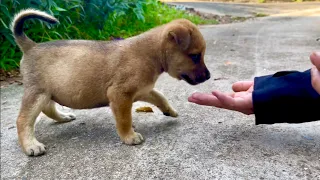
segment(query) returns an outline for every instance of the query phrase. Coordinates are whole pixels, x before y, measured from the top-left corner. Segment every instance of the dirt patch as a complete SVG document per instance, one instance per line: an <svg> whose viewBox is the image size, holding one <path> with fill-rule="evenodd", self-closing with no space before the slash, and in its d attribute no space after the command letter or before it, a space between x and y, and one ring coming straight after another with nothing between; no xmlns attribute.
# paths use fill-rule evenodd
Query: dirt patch
<svg viewBox="0 0 320 180"><path fill-rule="evenodd" d="M2 88L7 86L11 84L17 84L22 85L22 78L20 74L19 70L4 71L3 69L0 69L0 87Z"/></svg>

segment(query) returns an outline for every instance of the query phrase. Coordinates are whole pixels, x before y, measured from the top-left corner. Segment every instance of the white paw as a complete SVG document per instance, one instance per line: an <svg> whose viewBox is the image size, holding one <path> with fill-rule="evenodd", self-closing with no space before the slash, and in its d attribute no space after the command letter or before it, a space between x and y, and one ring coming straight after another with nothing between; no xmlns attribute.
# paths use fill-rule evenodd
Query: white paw
<svg viewBox="0 0 320 180"><path fill-rule="evenodd" d="M24 152L25 150L26 155L31 156L39 156L45 154L46 151L45 146L45 145L41 143L36 140L35 140L29 144L24 146Z"/></svg>
<svg viewBox="0 0 320 180"><path fill-rule="evenodd" d="M143 136L139 133L135 132L133 134L128 136L123 139L125 140L123 140L125 144L132 145L136 145L141 144L144 140Z"/></svg>
<svg viewBox="0 0 320 180"><path fill-rule="evenodd" d="M163 112L164 115L173 117L177 117L178 115L177 111L172 108L170 108L168 112Z"/></svg>
<svg viewBox="0 0 320 180"><path fill-rule="evenodd" d="M63 113L65 114L61 114L61 118L63 122L67 122L72 121L76 119L76 116L72 113Z"/></svg>

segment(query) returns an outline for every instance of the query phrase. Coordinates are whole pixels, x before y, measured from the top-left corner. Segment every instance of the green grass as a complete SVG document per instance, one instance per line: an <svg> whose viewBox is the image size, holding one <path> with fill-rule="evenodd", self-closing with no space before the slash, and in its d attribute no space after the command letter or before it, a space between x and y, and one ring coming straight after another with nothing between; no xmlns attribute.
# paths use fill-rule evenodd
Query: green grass
<svg viewBox="0 0 320 180"><path fill-rule="evenodd" d="M259 3L266 3L266 0L258 0Z"/></svg>
<svg viewBox="0 0 320 180"><path fill-rule="evenodd" d="M256 12L255 17L265 17L269 15L267 14L261 13L257 13Z"/></svg>
<svg viewBox="0 0 320 180"><path fill-rule="evenodd" d="M66 39L109 40L113 38L125 38L139 34L152 28L178 18L185 18L190 20L196 24L217 24L216 20L207 20L203 19L198 16L190 14L184 11L177 10L161 3L156 0L107 0L67 0L2 0L0 3L0 38L1 42L0 49L1 55L0 64L0 68L6 71L18 68L22 54L15 43L11 33L9 25L14 15L22 9L29 8L33 8L41 10L53 15L61 22L57 25L50 25L37 20L30 20L25 23L25 32L30 38L36 42L41 42L60 39Z"/></svg>

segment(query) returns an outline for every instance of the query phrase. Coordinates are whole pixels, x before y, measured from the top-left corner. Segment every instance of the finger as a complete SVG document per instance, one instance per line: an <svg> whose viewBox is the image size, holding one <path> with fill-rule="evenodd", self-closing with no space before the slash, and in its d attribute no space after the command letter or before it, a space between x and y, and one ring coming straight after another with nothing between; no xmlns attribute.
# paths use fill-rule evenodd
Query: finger
<svg viewBox="0 0 320 180"><path fill-rule="evenodd" d="M233 110L237 110L240 108L236 106L238 105L237 104L234 98L220 92L216 91L214 91L213 94L218 99L221 104L223 104L223 107L226 107L226 109Z"/></svg>
<svg viewBox="0 0 320 180"><path fill-rule="evenodd" d="M218 98L210 94L196 93L192 94L188 99L189 102L192 102L200 105L213 106L218 107L222 107L222 105L220 101L219 102Z"/></svg>
<svg viewBox="0 0 320 180"><path fill-rule="evenodd" d="M212 93L219 99L221 103L223 108L225 109L237 111L247 115L253 114L254 113L252 108L250 108L244 100L238 100L236 99L216 91Z"/></svg>
<svg viewBox="0 0 320 180"><path fill-rule="evenodd" d="M311 74L312 84L313 88L320 94L320 71L315 67L314 66L311 70Z"/></svg>
<svg viewBox="0 0 320 180"><path fill-rule="evenodd" d="M247 91L252 85L253 87L253 83L255 82L251 81L240 81L235 83L232 85L232 88L234 92Z"/></svg>
<svg viewBox="0 0 320 180"><path fill-rule="evenodd" d="M320 72L320 52L315 52L310 55L310 59L313 65L315 65Z"/></svg>
<svg viewBox="0 0 320 180"><path fill-rule="evenodd" d="M253 108L252 106L252 102L244 100L245 99L239 98L235 98L229 97L225 94L223 94L217 91L216 91L212 93L219 99L221 103L223 108L225 109L237 111L247 115L254 114ZM246 93L246 96L248 96L248 93Z"/></svg>

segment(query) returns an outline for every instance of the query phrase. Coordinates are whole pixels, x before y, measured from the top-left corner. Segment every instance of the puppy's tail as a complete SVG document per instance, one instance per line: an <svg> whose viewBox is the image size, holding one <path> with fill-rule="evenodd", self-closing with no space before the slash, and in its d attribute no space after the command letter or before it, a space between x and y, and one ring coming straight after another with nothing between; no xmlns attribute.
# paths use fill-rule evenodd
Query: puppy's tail
<svg viewBox="0 0 320 180"><path fill-rule="evenodd" d="M25 52L27 51L36 45L36 43L27 37L23 31L23 25L26 20L34 18L42 20L49 23L54 24L59 22L57 19L52 16L47 14L47 13L37 10L33 9L25 9L16 14L12 22L11 27L12 32L16 42L22 51Z"/></svg>

